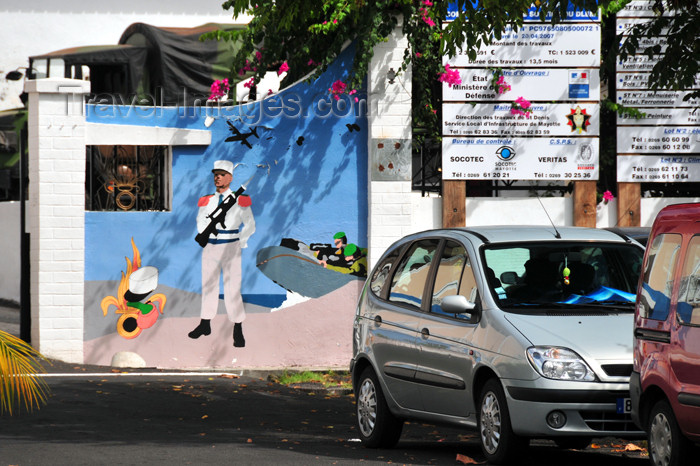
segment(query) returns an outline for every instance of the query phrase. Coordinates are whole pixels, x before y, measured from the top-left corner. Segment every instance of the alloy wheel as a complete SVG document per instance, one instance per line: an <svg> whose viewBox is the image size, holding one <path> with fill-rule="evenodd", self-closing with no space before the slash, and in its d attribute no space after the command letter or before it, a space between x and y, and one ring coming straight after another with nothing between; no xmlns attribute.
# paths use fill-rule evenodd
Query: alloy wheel
<svg viewBox="0 0 700 466"><path fill-rule="evenodd" d="M359 427L363 436L367 437L371 436L375 428L377 417L377 393L373 381L366 377L361 384L357 400L357 411Z"/></svg>
<svg viewBox="0 0 700 466"><path fill-rule="evenodd" d="M495 453L499 445L501 433L501 413L497 398L493 392L489 391L484 397L482 402L480 420L480 432L482 444L487 452L491 454Z"/></svg>

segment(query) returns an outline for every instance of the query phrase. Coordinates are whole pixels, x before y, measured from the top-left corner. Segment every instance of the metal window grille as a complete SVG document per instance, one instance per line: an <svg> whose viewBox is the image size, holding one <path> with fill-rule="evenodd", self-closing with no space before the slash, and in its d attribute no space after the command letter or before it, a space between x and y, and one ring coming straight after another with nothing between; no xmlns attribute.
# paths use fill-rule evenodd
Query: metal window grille
<svg viewBox="0 0 700 466"><path fill-rule="evenodd" d="M86 211L169 211L169 184L170 162L168 146L87 146L86 163Z"/></svg>

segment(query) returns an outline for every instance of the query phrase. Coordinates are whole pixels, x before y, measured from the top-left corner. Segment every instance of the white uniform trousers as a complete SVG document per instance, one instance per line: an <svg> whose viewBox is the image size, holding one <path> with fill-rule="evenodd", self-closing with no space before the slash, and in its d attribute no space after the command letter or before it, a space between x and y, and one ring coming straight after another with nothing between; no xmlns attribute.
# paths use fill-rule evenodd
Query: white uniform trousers
<svg viewBox="0 0 700 466"><path fill-rule="evenodd" d="M216 314L218 309L220 276L223 271L224 303L230 321L236 323L242 322L246 317L241 294L241 249L239 240L220 244L209 243L202 249L202 290L201 319L211 320Z"/></svg>

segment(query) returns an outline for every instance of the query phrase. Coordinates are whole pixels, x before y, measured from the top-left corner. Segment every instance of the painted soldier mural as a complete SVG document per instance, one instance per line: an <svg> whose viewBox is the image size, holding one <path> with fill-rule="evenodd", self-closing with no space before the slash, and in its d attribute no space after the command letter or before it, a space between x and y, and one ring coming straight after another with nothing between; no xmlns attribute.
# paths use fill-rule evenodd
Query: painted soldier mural
<svg viewBox="0 0 700 466"><path fill-rule="evenodd" d="M245 347L245 341L242 329L242 323L245 318L245 311L241 294L241 250L247 248L248 239L255 231L255 221L252 210L250 196L243 194L246 186L242 186L234 193L230 188L233 178L234 164L227 160L217 160L212 171L216 193L201 197L198 202L198 211L196 219L198 234L196 239L202 248L202 287L201 320L198 326L187 335L194 339L211 334L210 320L216 315L218 307L220 277L223 272L224 302L229 320L234 323L233 340L233 347Z"/></svg>

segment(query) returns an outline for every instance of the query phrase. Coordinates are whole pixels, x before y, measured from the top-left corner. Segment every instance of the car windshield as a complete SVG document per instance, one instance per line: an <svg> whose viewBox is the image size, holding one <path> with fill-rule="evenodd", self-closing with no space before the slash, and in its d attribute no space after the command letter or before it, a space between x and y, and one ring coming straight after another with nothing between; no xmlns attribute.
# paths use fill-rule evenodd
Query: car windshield
<svg viewBox="0 0 700 466"><path fill-rule="evenodd" d="M617 311L624 310L633 311L637 283L641 269L644 251L637 246L619 243L569 242L542 243L509 243L505 245L486 245L483 251L489 285L492 294L502 309L515 312L524 312L545 309L580 309L584 305L587 309L596 308L602 311L611 310Z"/></svg>

